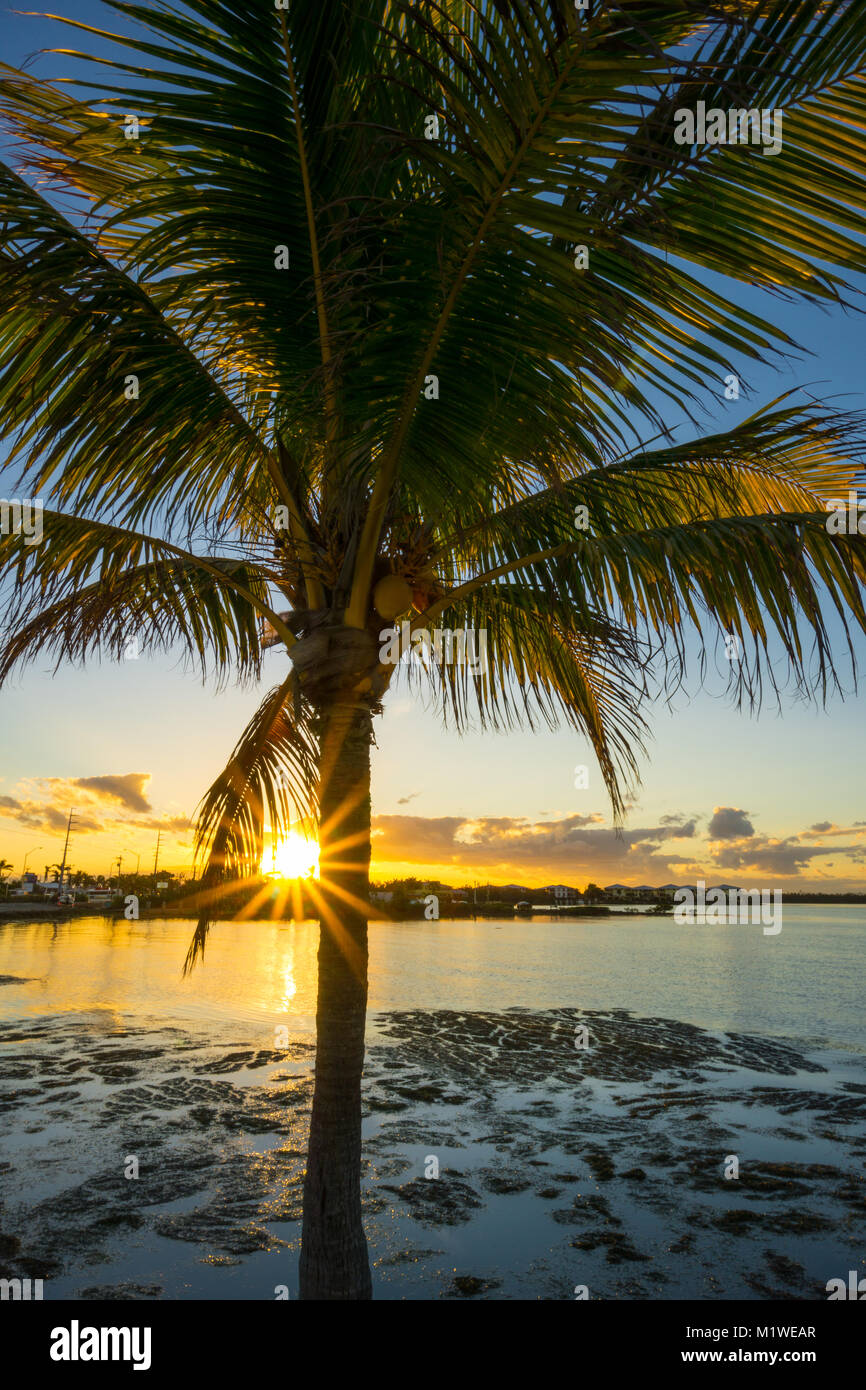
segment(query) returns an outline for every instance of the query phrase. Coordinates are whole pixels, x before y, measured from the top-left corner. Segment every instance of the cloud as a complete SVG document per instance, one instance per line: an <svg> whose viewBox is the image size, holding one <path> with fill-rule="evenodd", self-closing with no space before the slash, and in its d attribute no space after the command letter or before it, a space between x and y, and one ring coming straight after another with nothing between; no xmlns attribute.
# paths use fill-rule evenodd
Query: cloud
<svg viewBox="0 0 866 1390"><path fill-rule="evenodd" d="M554 873L575 876L606 874L645 877L655 873L661 883L668 875L668 861L655 853L667 841L693 838L696 821L677 819L675 824L639 827L618 832L604 825L604 818L598 813L563 817L551 822L532 821L517 817L432 817L378 814L373 821L373 853L376 863L427 864L502 873L508 878L521 871L536 878Z"/></svg>
<svg viewBox="0 0 866 1390"><path fill-rule="evenodd" d="M68 809L32 800L19 802L14 811L5 813L9 817L34 830L44 830L50 833L58 834L65 833L68 821ZM75 822L75 830L85 832L98 832L104 828L101 822L81 812Z"/></svg>
<svg viewBox="0 0 866 1390"><path fill-rule="evenodd" d="M373 819L372 829L374 852L377 858L408 859L424 862L425 858L433 862L444 856L451 857L455 851L455 837L458 830L465 822L463 817L428 817L404 815L375 815Z"/></svg>
<svg viewBox="0 0 866 1390"><path fill-rule="evenodd" d="M812 860L832 854L849 853L856 859L862 851L857 847L804 845L794 838L775 839L762 837L747 845L729 846L716 855L715 862L722 869L745 869L764 872L776 876L795 876L804 868L809 867Z"/></svg>
<svg viewBox="0 0 866 1390"><path fill-rule="evenodd" d="M154 830L161 830L167 833L187 832L191 825L190 818L185 815L166 816L155 815L143 818L124 819L123 824L131 828Z"/></svg>
<svg viewBox="0 0 866 1390"><path fill-rule="evenodd" d="M415 792L405 797L399 798L397 804L402 805L409 804L412 800L417 798L420 793Z"/></svg>
<svg viewBox="0 0 866 1390"><path fill-rule="evenodd" d="M863 827L866 823L854 821L851 825L843 825L830 821L822 821L811 825L807 831L802 832L800 838L806 840L811 835L819 835L823 837L835 837L852 835L858 837L863 835Z"/></svg>
<svg viewBox="0 0 866 1390"><path fill-rule="evenodd" d="M716 806L707 830L711 839L718 840L729 840L752 837L755 833L754 828L748 817L748 813L738 808Z"/></svg>
<svg viewBox="0 0 866 1390"><path fill-rule="evenodd" d="M832 847L818 831L820 843L808 843L798 835L778 836L756 835L745 811L735 807L715 807L717 839L709 844L698 831L698 816L671 815L660 817L657 823L616 831L598 814L556 816L555 820L492 816L461 816L379 815L373 818L374 875L378 865L393 864L396 872L410 873L422 867L447 879L451 870L504 882L544 883L554 881L583 885L587 881L663 884L692 882L701 877L710 882L731 881L747 888L789 878L792 887L807 886L808 871L815 886L825 886L829 867L840 873L839 856L847 856L853 876L866 862L866 847L853 841L838 844L839 828L834 826ZM851 888L861 886L852 875ZM747 880L760 875L757 884Z"/></svg>
<svg viewBox="0 0 866 1390"><path fill-rule="evenodd" d="M150 812L152 807L144 795L144 788L150 780L150 774L142 773L132 773L124 775L110 775L73 779L71 785L96 794L96 798L118 801L129 810L143 812Z"/></svg>
<svg viewBox="0 0 866 1390"><path fill-rule="evenodd" d="M141 830L162 830L165 834L188 833L191 824L187 815L155 813L144 792L151 776L146 773L129 773L76 778L43 777L26 780L17 786L18 797L0 795L0 817L17 822L31 830L53 835L65 834L70 808L76 808L74 834L125 833Z"/></svg>

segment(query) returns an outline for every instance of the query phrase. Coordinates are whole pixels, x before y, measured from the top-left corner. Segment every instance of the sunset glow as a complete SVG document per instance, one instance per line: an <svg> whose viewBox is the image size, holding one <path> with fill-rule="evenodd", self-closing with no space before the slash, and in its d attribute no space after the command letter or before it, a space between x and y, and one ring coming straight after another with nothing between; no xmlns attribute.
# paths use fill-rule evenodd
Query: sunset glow
<svg viewBox="0 0 866 1390"><path fill-rule="evenodd" d="M292 830L288 836L277 844L275 855L267 852L263 859L262 871L284 879L306 879L319 877L319 844Z"/></svg>

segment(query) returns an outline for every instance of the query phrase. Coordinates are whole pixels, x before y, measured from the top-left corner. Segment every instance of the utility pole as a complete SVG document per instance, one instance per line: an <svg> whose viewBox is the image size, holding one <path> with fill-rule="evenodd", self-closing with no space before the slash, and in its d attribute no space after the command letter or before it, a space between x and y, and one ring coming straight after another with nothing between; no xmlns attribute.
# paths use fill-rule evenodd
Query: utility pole
<svg viewBox="0 0 866 1390"><path fill-rule="evenodd" d="M155 853L153 874L155 881L157 874L161 835L161 830L158 830L157 844Z"/></svg>
<svg viewBox="0 0 866 1390"><path fill-rule="evenodd" d="M73 809L69 814L63 857L60 869L60 873L58 885L58 897L62 891L63 879L67 857L68 847L71 831L72 823L76 814Z"/></svg>

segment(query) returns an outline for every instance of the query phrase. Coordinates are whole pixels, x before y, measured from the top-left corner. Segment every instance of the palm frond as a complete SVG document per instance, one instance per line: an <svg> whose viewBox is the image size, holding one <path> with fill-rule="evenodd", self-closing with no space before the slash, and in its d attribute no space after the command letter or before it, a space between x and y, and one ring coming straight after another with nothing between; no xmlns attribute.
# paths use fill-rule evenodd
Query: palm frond
<svg viewBox="0 0 866 1390"><path fill-rule="evenodd" d="M24 460L22 482L34 495L50 490L60 503L95 512L111 497L117 516L130 525L160 517L178 505L190 528L203 523L250 525L249 506L267 506L265 445L212 373L218 363L201 361L161 314L142 287L100 253L89 239L16 174L0 164L0 198L4 214L0 230L0 427L11 437L10 461Z"/></svg>
<svg viewBox="0 0 866 1390"><path fill-rule="evenodd" d="M561 599L540 584L516 583L488 584L465 601L443 609L435 627L426 627L420 618L415 629L430 632L431 644L416 642L417 654L397 668L396 689L404 678L410 685L429 690L446 723L460 731L473 726L503 731L524 727L569 725L587 739L597 759L617 822L624 816L627 799L639 782L638 757L645 750L648 733L641 706L648 689L645 673L653 655L649 644L599 610L578 613L568 597ZM444 638L445 630L461 634L461 644ZM444 660L436 662L435 646L441 647ZM441 622L442 638L436 636Z"/></svg>
<svg viewBox="0 0 866 1390"><path fill-rule="evenodd" d="M105 654L120 660L134 635L139 655L177 645L206 671L209 659L224 677L232 668L241 676L259 675L263 619L274 627L288 647L295 641L292 632L270 606L268 576L252 559L190 554L162 539L79 516L42 508L39 514L43 535L38 543L21 528L0 537L0 558L7 580L7 596L1 620L6 636L0 660L0 684L17 664L51 651L58 660L83 660Z"/></svg>
<svg viewBox="0 0 866 1390"><path fill-rule="evenodd" d="M275 836L286 836L293 821L311 822L316 817L318 748L309 710L302 700L295 700L293 674L269 692L239 740L227 764L206 793L199 808L196 830L196 855L207 856L198 891L202 909L183 969L187 974L204 953L208 932L218 912L218 887L229 879L256 874L261 866L266 815Z"/></svg>
<svg viewBox="0 0 866 1390"><path fill-rule="evenodd" d="M601 467L585 467L574 472L560 469L552 486L538 488L538 470L508 469L509 489L500 488L501 504L491 497L473 508L450 508L442 524L463 513L463 524L453 532L445 531L434 552L439 561L447 559L456 575L470 566L489 570L503 562L574 538L578 508L584 508L584 526L595 534L632 531L706 517L817 509L855 485L860 469L854 460L866 447L866 418L859 414L791 400L791 391L731 429L605 461Z"/></svg>

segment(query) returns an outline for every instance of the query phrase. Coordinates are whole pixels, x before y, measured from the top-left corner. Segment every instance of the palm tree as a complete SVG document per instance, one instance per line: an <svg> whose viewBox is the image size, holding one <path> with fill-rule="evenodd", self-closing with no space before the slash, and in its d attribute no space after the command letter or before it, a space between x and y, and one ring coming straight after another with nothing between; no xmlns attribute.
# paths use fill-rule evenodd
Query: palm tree
<svg viewBox="0 0 866 1390"><path fill-rule="evenodd" d="M689 630L708 654L735 638L742 657L729 665L733 697L752 705L787 680L822 697L838 679L825 618L832 611L846 633L864 628L862 541L827 531L825 505L853 485L861 422L825 404L791 394L712 434L677 442L664 421L670 403L690 412L794 345L784 331L743 303L739 285L836 306L866 262L859 221L866 197L864 14L838 0L612 0L583 12L570 0L293 0L212 0L200 20L170 0L148 7L111 1L130 22L115 62L85 58L75 90L6 68L0 101L19 148L2 177L0 424L14 442L26 496L51 495L43 517L48 547L11 533L1 543L12 590L0 676L51 647L59 660L122 654L133 631L141 654L174 644L221 677L258 678L268 646L288 659L201 804L202 911L186 966L202 954L222 888L259 870L265 831L315 817L322 849L316 1077L304 1195L301 1296L362 1299L372 1291L359 1196L373 725L397 668L383 658L383 623L487 632L487 669L426 659L411 668L455 725L569 724L589 738L619 819L642 752L643 698L655 679L678 677ZM772 157L738 144L684 146L673 139L677 109L705 106L784 111L784 148Z"/></svg>
<svg viewBox="0 0 866 1390"><path fill-rule="evenodd" d="M8 896L8 886L6 880L6 876L13 867L12 863L0 857L0 886L2 886L4 892L4 896Z"/></svg>

